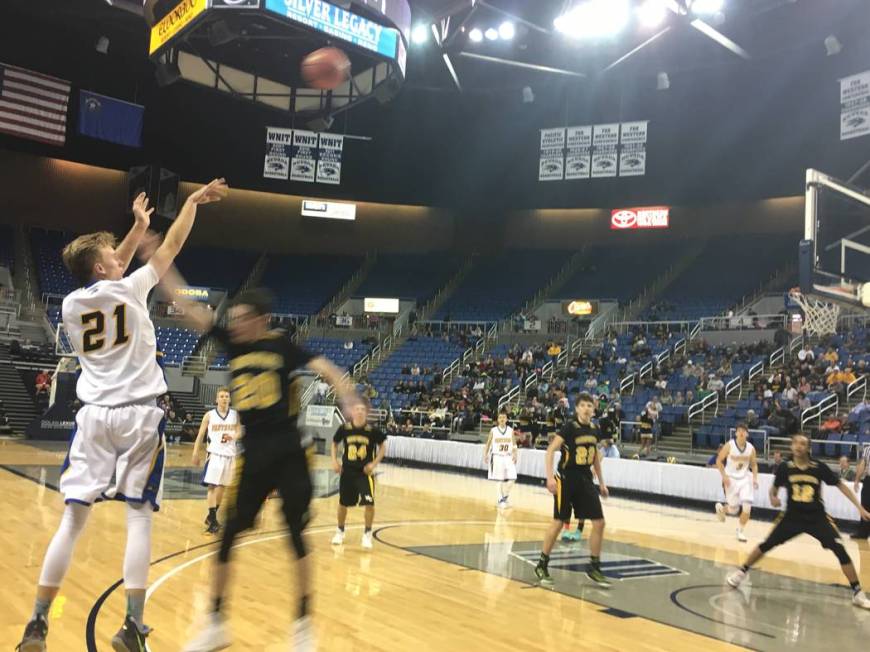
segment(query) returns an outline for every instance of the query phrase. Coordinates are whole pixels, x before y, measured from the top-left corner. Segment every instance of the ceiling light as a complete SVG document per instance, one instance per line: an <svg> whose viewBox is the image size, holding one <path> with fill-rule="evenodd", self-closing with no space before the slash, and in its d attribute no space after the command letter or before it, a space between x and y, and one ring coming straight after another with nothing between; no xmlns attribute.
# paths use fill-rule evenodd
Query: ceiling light
<svg viewBox="0 0 870 652"><path fill-rule="evenodd" d="M506 40L511 40L515 37L516 31L514 24L511 22L507 21L502 23L499 27L498 32L501 39Z"/></svg>
<svg viewBox="0 0 870 652"><path fill-rule="evenodd" d="M412 42L417 45L425 44L428 40L429 34L427 26L423 24L417 24L413 29L411 34Z"/></svg>
<svg viewBox="0 0 870 652"><path fill-rule="evenodd" d="M570 37L577 38L591 38L613 36L625 28L630 18L631 9L628 0L587 0L561 15L554 20L554 26L556 30Z"/></svg>
<svg viewBox="0 0 870 652"><path fill-rule="evenodd" d="M842 45L838 38L833 35L829 35L824 39L824 43L826 50L827 56L833 56L839 54L842 50Z"/></svg>
<svg viewBox="0 0 870 652"><path fill-rule="evenodd" d="M497 40L499 36L499 32L493 28L488 28L484 34L486 38L491 41Z"/></svg>
<svg viewBox="0 0 870 652"><path fill-rule="evenodd" d="M721 12L724 6L724 0L694 0L691 5L691 11L697 15L713 15Z"/></svg>
<svg viewBox="0 0 870 652"><path fill-rule="evenodd" d="M662 91L670 89L670 81L668 73L664 72L660 72L657 76L657 90Z"/></svg>
<svg viewBox="0 0 870 652"><path fill-rule="evenodd" d="M483 32L478 28L472 28L469 33L469 39L473 42L478 43L483 40Z"/></svg>
<svg viewBox="0 0 870 652"><path fill-rule="evenodd" d="M663 23L667 15L668 10L665 4L664 0L647 0L637 8L637 17L642 26L648 28L653 28L657 27Z"/></svg>

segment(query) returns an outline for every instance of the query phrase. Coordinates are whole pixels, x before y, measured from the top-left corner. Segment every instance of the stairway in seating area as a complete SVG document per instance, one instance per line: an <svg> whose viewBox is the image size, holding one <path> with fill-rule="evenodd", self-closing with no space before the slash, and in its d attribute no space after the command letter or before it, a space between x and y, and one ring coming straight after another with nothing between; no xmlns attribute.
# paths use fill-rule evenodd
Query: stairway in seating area
<svg viewBox="0 0 870 652"><path fill-rule="evenodd" d="M13 434L20 436L24 436L27 427L38 415L38 410L30 393L25 385L21 375L12 362L7 346L1 346L0 351L0 400L8 418Z"/></svg>

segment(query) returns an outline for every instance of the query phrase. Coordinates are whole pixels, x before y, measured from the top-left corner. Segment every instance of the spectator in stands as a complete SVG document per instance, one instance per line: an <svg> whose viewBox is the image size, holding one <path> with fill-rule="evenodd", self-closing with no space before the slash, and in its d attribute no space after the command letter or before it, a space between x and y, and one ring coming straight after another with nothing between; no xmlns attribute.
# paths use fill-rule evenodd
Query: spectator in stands
<svg viewBox="0 0 870 652"><path fill-rule="evenodd" d="M758 428L760 421L755 410L751 409L747 409L746 418L747 427L750 429Z"/></svg>
<svg viewBox="0 0 870 652"><path fill-rule="evenodd" d="M406 418L405 423L401 426L399 430L399 434L403 436L413 436L414 432L414 427L411 418Z"/></svg>
<svg viewBox="0 0 870 652"><path fill-rule="evenodd" d="M314 403L320 404L324 402L327 394L328 394L330 386L321 378L316 381L314 392Z"/></svg>
<svg viewBox="0 0 870 652"><path fill-rule="evenodd" d="M720 442L715 453L709 457L706 463L706 468L711 468L716 467L716 464L719 453L724 445L724 443Z"/></svg>
<svg viewBox="0 0 870 652"><path fill-rule="evenodd" d="M850 460L846 455L842 455L839 459L838 470L838 475L841 480L852 482L855 478L855 470L851 468Z"/></svg>
<svg viewBox="0 0 870 652"><path fill-rule="evenodd" d="M649 454L653 443L654 435L655 419L649 414L647 410L644 410L639 417L639 429L641 445L638 455L643 457Z"/></svg>
<svg viewBox="0 0 870 652"><path fill-rule="evenodd" d="M350 340L344 342L343 348L346 350L353 350L354 346L354 342Z"/></svg>
<svg viewBox="0 0 870 652"><path fill-rule="evenodd" d="M38 398L40 394L44 394L47 396L50 391L51 383L51 372L47 370L42 370L35 376L35 392Z"/></svg>
<svg viewBox="0 0 870 652"><path fill-rule="evenodd" d="M197 425L194 421L192 413L186 410L182 422L182 440L185 441L194 442L197 435Z"/></svg>
<svg viewBox="0 0 870 652"><path fill-rule="evenodd" d="M603 441L601 449L603 457L608 458L619 459L621 455L619 450L612 439L608 439Z"/></svg>
<svg viewBox="0 0 870 652"><path fill-rule="evenodd" d="M790 404L796 404L798 397L798 390L792 386L790 377L786 381L786 385L782 392L782 397Z"/></svg>
<svg viewBox="0 0 870 652"><path fill-rule="evenodd" d="M823 355L822 360L835 366L839 361L839 355L833 347L829 347Z"/></svg>
<svg viewBox="0 0 870 652"><path fill-rule="evenodd" d="M820 431L826 435L833 433L840 433L843 425L843 420L838 415L834 414L827 417L820 427Z"/></svg>
<svg viewBox="0 0 870 652"><path fill-rule="evenodd" d="M813 352L811 347L805 345L798 353L798 359L801 363L806 362L812 364L815 360L815 356Z"/></svg>
<svg viewBox="0 0 870 652"><path fill-rule="evenodd" d="M771 474L775 476L780 466L784 463L781 451L775 450L773 456L773 460L771 464Z"/></svg>
<svg viewBox="0 0 870 652"><path fill-rule="evenodd" d="M410 369L410 375L413 376L420 376L421 371L418 363L414 363L412 367Z"/></svg>
<svg viewBox="0 0 870 652"><path fill-rule="evenodd" d="M804 395L808 394L812 391L812 387L809 382L806 376L801 376L800 381L798 387L798 392L804 394Z"/></svg>
<svg viewBox="0 0 870 652"><path fill-rule="evenodd" d="M715 374L710 374L709 379L707 385L707 390L711 392L718 393L722 392L724 389L724 381Z"/></svg>

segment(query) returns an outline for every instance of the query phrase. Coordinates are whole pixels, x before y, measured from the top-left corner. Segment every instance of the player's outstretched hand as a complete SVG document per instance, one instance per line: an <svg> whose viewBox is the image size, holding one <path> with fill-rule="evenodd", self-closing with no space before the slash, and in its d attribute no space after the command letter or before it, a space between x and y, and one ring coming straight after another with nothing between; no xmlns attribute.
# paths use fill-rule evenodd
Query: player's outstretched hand
<svg viewBox="0 0 870 652"><path fill-rule="evenodd" d="M770 499L771 505L775 508L780 508L781 506L781 501L779 497L777 496L771 496Z"/></svg>
<svg viewBox="0 0 870 652"><path fill-rule="evenodd" d="M193 453L192 460L193 465L197 467L201 465L202 461L202 456L201 452L198 451Z"/></svg>
<svg viewBox="0 0 870 652"><path fill-rule="evenodd" d="M363 472L364 470L365 475L369 476L373 475L374 467L372 463L369 463L364 466Z"/></svg>
<svg viewBox="0 0 870 652"><path fill-rule="evenodd" d="M600 484L599 489L600 495L605 498L609 498L609 490L606 485L602 484Z"/></svg>
<svg viewBox="0 0 870 652"><path fill-rule="evenodd" d="M219 201L227 196L229 189L224 178L220 178L212 181L207 185L203 187L191 194L188 200L196 204L204 204Z"/></svg>
<svg viewBox="0 0 870 652"><path fill-rule="evenodd" d="M147 196L143 191L135 199L132 206L132 209L136 222L144 224L146 227L150 225L150 218L155 209L153 207L149 209L148 207L149 201Z"/></svg>
<svg viewBox="0 0 870 652"><path fill-rule="evenodd" d="M554 478L551 478L547 480L546 485L549 492L554 495L556 494L557 487L556 482Z"/></svg>

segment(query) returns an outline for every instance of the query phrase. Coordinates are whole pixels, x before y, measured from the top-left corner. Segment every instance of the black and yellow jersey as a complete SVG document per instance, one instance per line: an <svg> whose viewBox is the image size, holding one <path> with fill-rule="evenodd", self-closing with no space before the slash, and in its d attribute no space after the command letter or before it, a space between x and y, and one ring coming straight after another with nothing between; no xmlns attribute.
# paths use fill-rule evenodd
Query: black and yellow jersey
<svg viewBox="0 0 870 652"><path fill-rule="evenodd" d="M386 439L385 433L368 424L360 428L354 426L349 422L338 428L333 438L335 444L343 443L344 447L342 458L342 467L362 470L366 465L374 460L377 446L381 445Z"/></svg>
<svg viewBox="0 0 870 652"><path fill-rule="evenodd" d="M563 440L559 465L560 472L579 472L591 475L591 467L596 459L598 443L601 437L601 430L596 423L582 424L575 418L565 424L560 432L560 436Z"/></svg>
<svg viewBox="0 0 870 652"><path fill-rule="evenodd" d="M774 487L785 487L788 492L786 513L790 514L813 516L824 513L824 505L821 488L822 483L834 486L840 484L840 479L826 464L810 459L805 467L798 466L793 460L783 464L778 467L774 480Z"/></svg>

